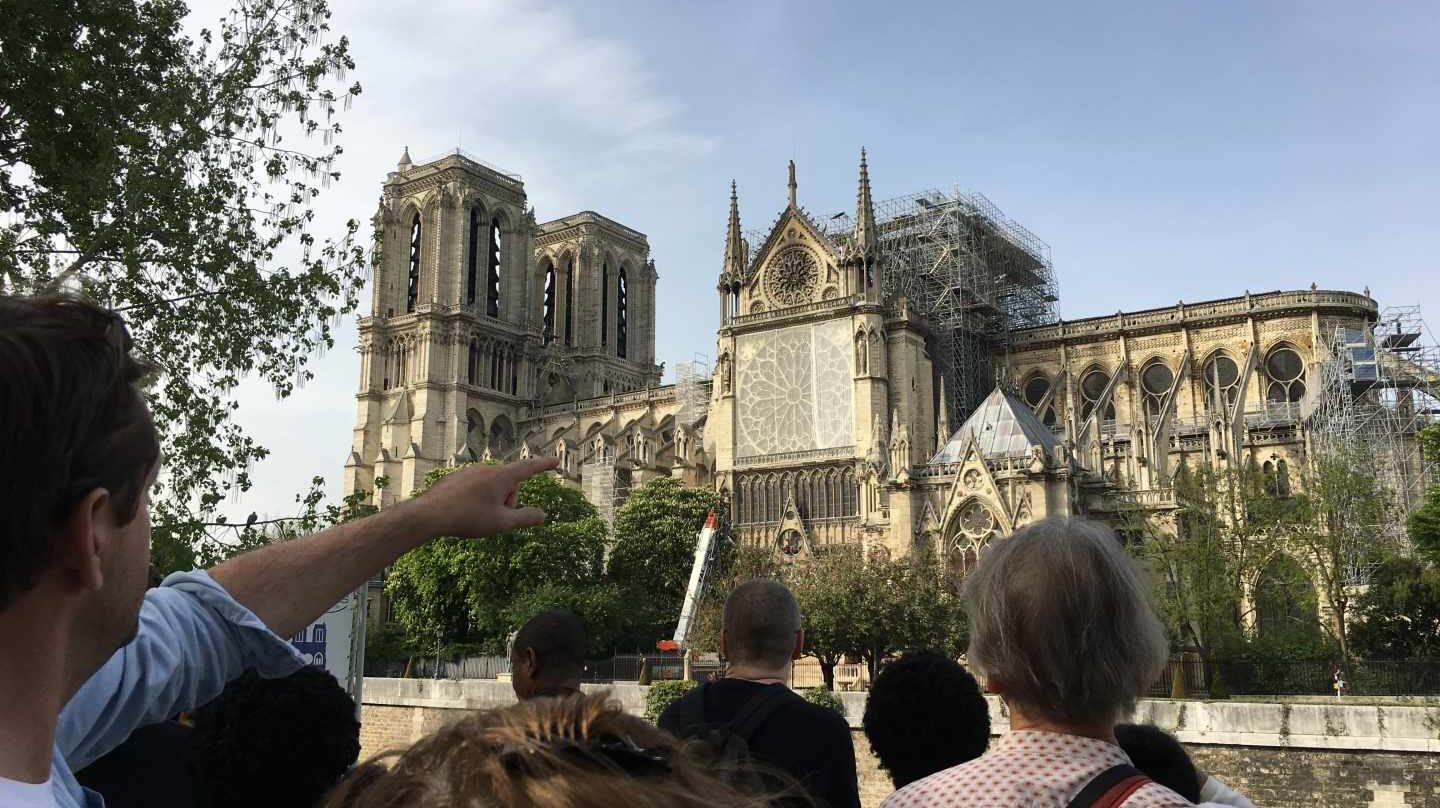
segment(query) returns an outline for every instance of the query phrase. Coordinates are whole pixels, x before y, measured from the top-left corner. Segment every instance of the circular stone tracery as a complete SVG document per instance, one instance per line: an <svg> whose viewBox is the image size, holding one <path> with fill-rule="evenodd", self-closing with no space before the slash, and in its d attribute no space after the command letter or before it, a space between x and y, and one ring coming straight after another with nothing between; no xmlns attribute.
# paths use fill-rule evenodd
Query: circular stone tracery
<svg viewBox="0 0 1440 808"><path fill-rule="evenodd" d="M819 265L811 252L803 247L795 246L781 251L772 261L767 271L766 287L770 297L786 305L798 305L809 301L813 294L814 287L819 277Z"/></svg>

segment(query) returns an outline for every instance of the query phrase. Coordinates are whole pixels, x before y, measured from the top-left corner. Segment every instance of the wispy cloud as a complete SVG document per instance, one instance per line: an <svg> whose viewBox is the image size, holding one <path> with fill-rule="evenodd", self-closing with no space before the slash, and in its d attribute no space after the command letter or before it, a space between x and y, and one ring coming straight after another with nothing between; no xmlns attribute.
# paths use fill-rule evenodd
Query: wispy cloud
<svg viewBox="0 0 1440 808"><path fill-rule="evenodd" d="M659 89L654 68L633 44L586 30L573 9L553 2L463 2L459 0L413 4L399 11L393 3L374 0L332 0L334 33L349 36L363 93L342 119L342 180L322 196L317 207L316 233L338 232L346 218L368 219L384 177L407 145L417 160L461 146L491 162L523 173L531 200L543 221L584 208L601 208L616 197L616 187L645 188L672 177L713 150L717 140L686 125L683 105ZM254 380L241 386L239 419L273 455L254 470L255 488L230 507L277 515L295 511L293 499L316 473L328 479L331 496L339 496L342 465L350 448L358 370L353 320L339 329L337 349L311 364L317 378L283 402ZM228 0L195 2L191 16L195 28L214 23L229 5Z"/></svg>

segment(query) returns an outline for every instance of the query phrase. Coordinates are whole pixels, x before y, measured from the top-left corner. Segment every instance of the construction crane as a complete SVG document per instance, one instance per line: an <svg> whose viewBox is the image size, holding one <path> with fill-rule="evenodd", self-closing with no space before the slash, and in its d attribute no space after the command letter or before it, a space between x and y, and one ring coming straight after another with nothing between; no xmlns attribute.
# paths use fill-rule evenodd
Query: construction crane
<svg viewBox="0 0 1440 808"><path fill-rule="evenodd" d="M717 524L717 514L711 509L697 537L690 577L675 632L671 641L656 644L662 650L675 650L684 651L690 629L700 601L715 549L715 535Z"/></svg>

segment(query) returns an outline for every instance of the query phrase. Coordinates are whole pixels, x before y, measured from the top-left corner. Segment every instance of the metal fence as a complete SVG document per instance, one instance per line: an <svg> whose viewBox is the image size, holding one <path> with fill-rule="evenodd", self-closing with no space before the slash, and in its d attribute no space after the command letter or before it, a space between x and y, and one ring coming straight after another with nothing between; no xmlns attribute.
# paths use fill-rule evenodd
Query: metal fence
<svg viewBox="0 0 1440 808"><path fill-rule="evenodd" d="M1180 695L1204 698L1213 691L1236 696L1333 696L1337 664L1330 659L1272 660L1233 658L1207 662L1194 659L1169 660L1164 674L1150 689L1150 696L1161 697ZM1353 696L1440 696L1440 660L1354 660L1346 680L1345 694Z"/></svg>
<svg viewBox="0 0 1440 808"><path fill-rule="evenodd" d="M586 662L581 681L596 683L638 681L644 661L649 660L650 680L679 679L683 677L683 660L678 654L618 654L609 658ZM474 679L494 679L511 671L509 657L501 655L463 657L453 660L440 659L437 666L436 657L417 657L409 662L409 677L415 678ZM369 660L365 667L365 676L396 678L406 676L407 660Z"/></svg>

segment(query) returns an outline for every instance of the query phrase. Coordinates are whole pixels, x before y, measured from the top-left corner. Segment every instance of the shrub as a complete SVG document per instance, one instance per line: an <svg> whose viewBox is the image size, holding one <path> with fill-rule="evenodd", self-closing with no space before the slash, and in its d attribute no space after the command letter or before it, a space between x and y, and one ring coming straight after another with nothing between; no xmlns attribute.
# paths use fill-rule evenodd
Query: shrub
<svg viewBox="0 0 1440 808"><path fill-rule="evenodd" d="M844 718L847 714L844 703L839 696L821 686L802 689L801 694L808 702L833 710Z"/></svg>
<svg viewBox="0 0 1440 808"><path fill-rule="evenodd" d="M695 687L695 682L687 678L677 680L663 680L650 685L646 700L645 717L652 723L658 724L659 716L668 706L677 701L689 691Z"/></svg>

